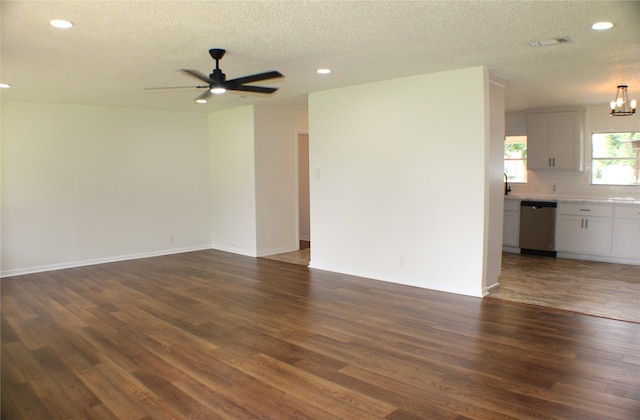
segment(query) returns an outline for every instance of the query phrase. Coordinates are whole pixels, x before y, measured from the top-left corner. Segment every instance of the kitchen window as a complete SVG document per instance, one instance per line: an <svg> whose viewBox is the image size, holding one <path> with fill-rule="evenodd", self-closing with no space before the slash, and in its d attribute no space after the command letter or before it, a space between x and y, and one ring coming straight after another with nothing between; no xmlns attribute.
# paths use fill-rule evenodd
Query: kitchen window
<svg viewBox="0 0 640 420"><path fill-rule="evenodd" d="M508 182L519 183L527 183L527 136L506 136L504 144L504 173L506 174Z"/></svg>
<svg viewBox="0 0 640 420"><path fill-rule="evenodd" d="M592 163L591 167L592 175L592 184L605 185L640 185L640 132L622 132L618 133L596 133L592 134Z"/></svg>

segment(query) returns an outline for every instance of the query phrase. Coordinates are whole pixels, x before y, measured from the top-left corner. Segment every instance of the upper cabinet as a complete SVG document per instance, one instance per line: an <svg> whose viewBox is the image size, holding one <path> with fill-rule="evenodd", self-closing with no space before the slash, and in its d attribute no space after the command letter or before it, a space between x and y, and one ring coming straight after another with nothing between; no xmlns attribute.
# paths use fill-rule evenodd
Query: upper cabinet
<svg viewBox="0 0 640 420"><path fill-rule="evenodd" d="M528 169L535 169L573 171L582 171L584 121L584 110L566 110L551 112L531 112L527 113L528 121Z"/></svg>

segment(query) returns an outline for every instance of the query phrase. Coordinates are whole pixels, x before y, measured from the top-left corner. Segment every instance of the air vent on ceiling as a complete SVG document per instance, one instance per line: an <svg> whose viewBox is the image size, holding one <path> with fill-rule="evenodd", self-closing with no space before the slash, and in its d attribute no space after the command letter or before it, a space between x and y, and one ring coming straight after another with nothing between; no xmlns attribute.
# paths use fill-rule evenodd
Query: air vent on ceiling
<svg viewBox="0 0 640 420"><path fill-rule="evenodd" d="M555 38L544 40L540 40L530 41L529 44L532 47L548 46L555 45L563 43L567 43L571 41L569 37L557 37L559 38Z"/></svg>

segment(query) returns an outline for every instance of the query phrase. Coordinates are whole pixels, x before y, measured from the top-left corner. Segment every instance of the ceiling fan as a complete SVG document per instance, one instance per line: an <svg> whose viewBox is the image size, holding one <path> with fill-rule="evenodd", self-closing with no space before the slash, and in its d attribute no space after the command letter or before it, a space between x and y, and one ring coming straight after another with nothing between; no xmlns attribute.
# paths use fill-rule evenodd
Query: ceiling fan
<svg viewBox="0 0 640 420"><path fill-rule="evenodd" d="M211 74L207 76L196 70L185 69L181 69L181 71L207 84L206 85L151 88L145 88L149 90L189 88L206 88L207 90L197 97L195 101L204 102L212 95L225 93L227 91L237 91L264 94L271 94L278 90L278 88L258 86L252 86L247 84L284 77L279 71L270 71L227 80L225 75L219 67L219 61L224 55L226 50L217 48L209 49L209 53L216 63L216 65Z"/></svg>

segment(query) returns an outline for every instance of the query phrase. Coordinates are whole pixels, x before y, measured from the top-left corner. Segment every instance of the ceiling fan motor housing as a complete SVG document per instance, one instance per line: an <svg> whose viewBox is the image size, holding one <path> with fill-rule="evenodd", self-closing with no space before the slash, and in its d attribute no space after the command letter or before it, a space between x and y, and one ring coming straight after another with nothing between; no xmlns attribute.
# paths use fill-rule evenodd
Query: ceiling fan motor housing
<svg viewBox="0 0 640 420"><path fill-rule="evenodd" d="M209 76L209 78L216 82L218 84L223 84L226 80L226 75L219 69L217 68L213 70L213 71ZM215 86L212 83L211 86Z"/></svg>

